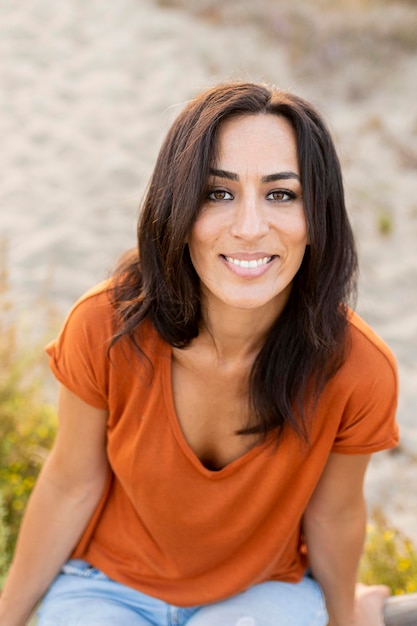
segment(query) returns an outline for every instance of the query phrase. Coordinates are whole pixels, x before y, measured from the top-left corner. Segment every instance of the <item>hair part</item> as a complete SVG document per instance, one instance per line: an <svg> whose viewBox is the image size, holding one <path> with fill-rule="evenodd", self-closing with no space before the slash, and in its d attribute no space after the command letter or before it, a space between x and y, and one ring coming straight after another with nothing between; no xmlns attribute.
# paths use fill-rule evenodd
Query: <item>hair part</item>
<svg viewBox="0 0 417 626"><path fill-rule="evenodd" d="M353 236L346 211L340 163L330 134L322 118L311 104L296 95L260 84L244 82L233 82L216 86L204 92L191 101L173 123L160 150L138 222L138 250L122 262L114 276L114 303L121 323L112 343L127 334L135 343L135 331L144 318L149 318L162 338L174 347L186 347L198 334L201 321L201 306L199 281L188 252L187 239L204 201L210 169L215 161L219 132L224 121L242 115L269 114L285 117L295 130L304 206L310 241L301 266L294 280L289 300L283 312L276 321L256 359L250 375L249 396L251 423L241 433L259 433L265 436L274 430L279 438L287 424L308 440L308 408L313 406L324 386L342 364L347 350L347 305L356 288L357 259Z"/></svg>

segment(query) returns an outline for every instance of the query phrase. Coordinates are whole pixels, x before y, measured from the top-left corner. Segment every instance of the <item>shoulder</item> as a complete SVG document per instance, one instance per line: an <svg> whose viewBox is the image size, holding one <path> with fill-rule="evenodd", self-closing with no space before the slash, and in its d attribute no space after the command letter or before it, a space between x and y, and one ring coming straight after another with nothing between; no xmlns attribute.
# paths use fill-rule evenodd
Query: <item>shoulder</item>
<svg viewBox="0 0 417 626"><path fill-rule="evenodd" d="M357 313L349 312L349 339L345 362L330 382L323 399L326 410L338 415L338 430L332 451L355 454L366 454L395 446L398 442L398 426L395 419L398 397L398 379L396 362L393 354L387 345L367 323Z"/></svg>
<svg viewBox="0 0 417 626"><path fill-rule="evenodd" d="M53 345L55 351L60 352L63 348L75 350L84 350L89 346L96 350L100 346L103 350L115 332L115 312L111 295L112 290L110 281L103 281L88 291L75 302L66 317L56 340L47 346L47 352L50 353L50 349Z"/></svg>
<svg viewBox="0 0 417 626"><path fill-rule="evenodd" d="M364 374L367 380L375 375L378 379L396 387L398 377L396 360L392 351L380 336L355 312L349 311L348 321L349 323L349 343L345 365L345 369L353 375L355 379L363 380Z"/></svg>
<svg viewBox="0 0 417 626"><path fill-rule="evenodd" d="M107 408L112 384L118 388L127 376L128 365L134 367L138 360L138 352L129 337L125 336L112 345L112 341L118 327L117 317L112 295L113 291L111 281L105 281L86 292L74 305L68 315L57 338L49 343L45 348L50 358L50 366L53 373L61 383L86 402L97 408ZM150 347L151 355L158 355L158 337L151 324L145 320L138 330L138 343L141 349Z"/></svg>
<svg viewBox="0 0 417 626"><path fill-rule="evenodd" d="M69 337L72 341L78 337L88 344L95 347L108 345L117 332L121 322L113 296L114 292L112 279L108 279L96 285L83 294L74 304L65 319L58 338L62 340ZM136 339L141 348L162 341L150 321L144 320L138 329ZM127 342L128 336L120 340L124 346Z"/></svg>
<svg viewBox="0 0 417 626"><path fill-rule="evenodd" d="M112 284L110 280L106 280L96 285L83 294L73 305L66 319L76 316L81 317L85 316L87 319L90 315L97 320L97 318L111 318L114 314L114 307L112 301Z"/></svg>

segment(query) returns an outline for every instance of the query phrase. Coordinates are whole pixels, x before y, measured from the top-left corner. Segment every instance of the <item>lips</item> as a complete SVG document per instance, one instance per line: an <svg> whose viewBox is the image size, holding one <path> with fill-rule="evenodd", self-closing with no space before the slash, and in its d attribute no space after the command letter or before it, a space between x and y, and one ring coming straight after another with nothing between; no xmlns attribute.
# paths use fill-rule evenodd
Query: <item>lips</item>
<svg viewBox="0 0 417 626"><path fill-rule="evenodd" d="M241 259L233 257L227 256L223 256L227 262L245 269L255 269L262 266L266 265L272 260L273 256L266 256L254 259Z"/></svg>

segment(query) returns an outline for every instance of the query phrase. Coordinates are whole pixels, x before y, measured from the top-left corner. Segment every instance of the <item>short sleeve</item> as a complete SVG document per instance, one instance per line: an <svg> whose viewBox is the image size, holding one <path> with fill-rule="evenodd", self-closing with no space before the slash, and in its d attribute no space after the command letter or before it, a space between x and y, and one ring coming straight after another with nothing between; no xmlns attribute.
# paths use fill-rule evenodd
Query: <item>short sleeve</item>
<svg viewBox="0 0 417 626"><path fill-rule="evenodd" d="M83 296L74 306L70 312L57 338L48 344L45 349L50 358L49 363L52 372L58 381L87 403L97 408L104 409L108 407L108 391L109 369L110 362L108 354L109 344L112 336L113 308L110 301L109 291L106 287L107 283L103 283Z"/></svg>
<svg viewBox="0 0 417 626"><path fill-rule="evenodd" d="M399 432L396 416L398 397L398 373L394 356L385 344L366 326L366 335L361 327L356 342L350 365L350 377L349 392L333 447L333 451L348 454L367 454L395 447L399 441Z"/></svg>

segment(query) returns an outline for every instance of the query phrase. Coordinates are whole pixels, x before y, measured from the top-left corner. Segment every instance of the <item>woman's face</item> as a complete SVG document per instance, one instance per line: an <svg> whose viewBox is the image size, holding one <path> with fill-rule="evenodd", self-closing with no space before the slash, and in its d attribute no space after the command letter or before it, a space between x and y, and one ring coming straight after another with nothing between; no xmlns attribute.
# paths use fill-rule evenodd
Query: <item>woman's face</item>
<svg viewBox="0 0 417 626"><path fill-rule="evenodd" d="M293 279L302 262L308 240L307 226L303 208L303 199L300 181L295 133L291 125L285 118L270 114L256 114L237 117L226 121L220 129L218 143L218 157L211 170L205 201L188 239L191 260L200 279L203 306L207 306L209 311L220 302L236 309L257 309L264 308L276 316L284 307L289 295Z"/></svg>

